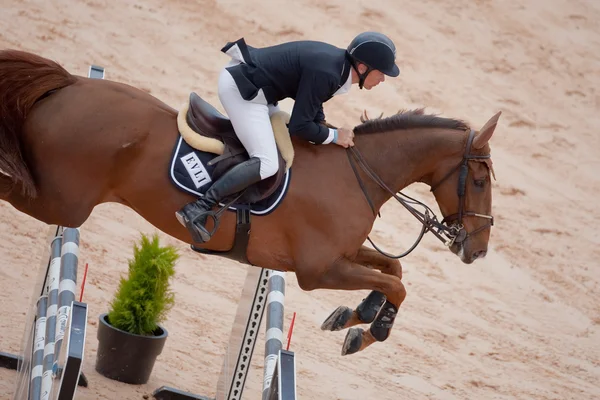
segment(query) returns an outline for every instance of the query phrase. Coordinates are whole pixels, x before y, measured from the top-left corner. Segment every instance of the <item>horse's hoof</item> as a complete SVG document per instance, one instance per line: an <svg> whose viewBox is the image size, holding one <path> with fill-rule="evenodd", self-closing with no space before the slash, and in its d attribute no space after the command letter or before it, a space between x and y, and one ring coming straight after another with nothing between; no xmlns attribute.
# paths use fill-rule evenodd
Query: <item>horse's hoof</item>
<svg viewBox="0 0 600 400"><path fill-rule="evenodd" d="M347 333L342 349L342 353L341 351L342 356L356 353L356 352L360 351L362 344L362 339L364 330L360 328L350 328Z"/></svg>
<svg viewBox="0 0 600 400"><path fill-rule="evenodd" d="M322 323L321 328L322 330L337 331L342 330L346 324L352 316L353 310L348 307L344 306L340 306Z"/></svg>

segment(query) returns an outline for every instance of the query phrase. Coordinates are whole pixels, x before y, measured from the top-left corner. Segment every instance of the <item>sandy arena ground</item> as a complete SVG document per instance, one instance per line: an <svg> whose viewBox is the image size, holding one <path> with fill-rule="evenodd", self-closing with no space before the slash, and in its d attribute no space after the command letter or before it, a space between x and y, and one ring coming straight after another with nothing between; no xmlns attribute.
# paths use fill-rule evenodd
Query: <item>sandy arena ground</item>
<svg viewBox="0 0 600 400"><path fill-rule="evenodd" d="M324 107L327 116L334 124L356 124L363 108L375 115L420 106L469 121L478 128L500 109L503 113L491 144L496 174L493 212L496 219L487 259L465 266L431 235L403 262L408 295L390 338L360 354L341 358L340 351L345 332L321 332L318 326L339 305L356 306L366 292L300 291L294 276L288 274L286 305L286 331L293 312L298 312L292 346L297 355L299 399L600 399L600 291L598 211L600 152L600 32L593 21L600 21L600 2L591 0L507 1L442 0L361 2L302 0L298 1L132 0L0 0L0 48L20 48L57 60L73 73L86 75L89 63L104 65L108 79L125 82L144 89L177 108L194 89L222 111L216 95L217 73L228 58L218 50L227 42L243 36L255 47L296 39L325 40L342 47L359 31L374 29L387 33L397 44L401 76L369 92L359 92L355 85L348 95L335 98ZM136 387L111 381L94 372L97 318L107 307L140 232L152 233L156 230L127 207L107 203L98 207L82 228L80 262L90 264L85 295L90 314L84 371L91 385L78 391L79 399L139 399L165 384L212 397L246 268L231 261L194 255L185 244L161 234L161 242L176 244L183 252L174 281L177 304L165 324L171 335L148 384ZM18 351L46 234L47 226L0 202L0 302L2 309L0 351ZM411 245L419 228L400 204L387 203L371 237L388 251L399 252ZM262 340L247 381L246 399L259 399L262 386ZM0 398L10 399L16 373L0 369ZM416 185L405 191L435 205L427 187Z"/></svg>

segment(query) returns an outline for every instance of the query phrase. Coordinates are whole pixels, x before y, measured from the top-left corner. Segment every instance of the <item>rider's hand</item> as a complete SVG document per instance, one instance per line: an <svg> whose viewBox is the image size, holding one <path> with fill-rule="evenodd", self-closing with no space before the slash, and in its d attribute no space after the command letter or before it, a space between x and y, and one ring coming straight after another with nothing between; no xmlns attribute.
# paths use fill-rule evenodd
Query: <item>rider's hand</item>
<svg viewBox="0 0 600 400"><path fill-rule="evenodd" d="M349 147L354 146L353 137L354 139L354 134L352 130L348 128L342 127L337 130L338 134L337 139L335 143L336 144L345 148Z"/></svg>

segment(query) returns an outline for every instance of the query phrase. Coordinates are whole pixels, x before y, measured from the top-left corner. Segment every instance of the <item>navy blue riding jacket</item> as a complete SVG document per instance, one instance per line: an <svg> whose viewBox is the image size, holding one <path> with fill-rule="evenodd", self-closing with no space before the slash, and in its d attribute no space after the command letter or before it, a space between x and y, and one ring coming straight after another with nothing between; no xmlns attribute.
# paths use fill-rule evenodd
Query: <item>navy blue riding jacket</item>
<svg viewBox="0 0 600 400"><path fill-rule="evenodd" d="M221 51L240 61L240 64L227 67L245 100L252 100L258 93L261 88L268 103L275 104L282 99L291 98L295 100L288 127L291 134L317 144L323 143L329 137L329 129L318 123L325 120L323 109L323 103L330 99L349 77L351 65L346 56L345 50L326 43L315 41L297 41L261 48L255 48L247 45L243 38L233 42L228 42Z"/></svg>

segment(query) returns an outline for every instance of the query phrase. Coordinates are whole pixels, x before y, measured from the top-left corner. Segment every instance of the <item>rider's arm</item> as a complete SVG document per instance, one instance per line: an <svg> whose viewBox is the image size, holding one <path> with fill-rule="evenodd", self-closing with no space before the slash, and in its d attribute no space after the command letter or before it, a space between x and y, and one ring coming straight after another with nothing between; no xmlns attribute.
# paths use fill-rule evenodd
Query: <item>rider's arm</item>
<svg viewBox="0 0 600 400"><path fill-rule="evenodd" d="M323 102L329 99L336 86L335 78L326 74L313 71L305 71L302 75L288 127L290 134L295 135L301 138L316 144L325 144L330 143L334 140L336 133L334 129L325 127L318 122L324 121Z"/></svg>

